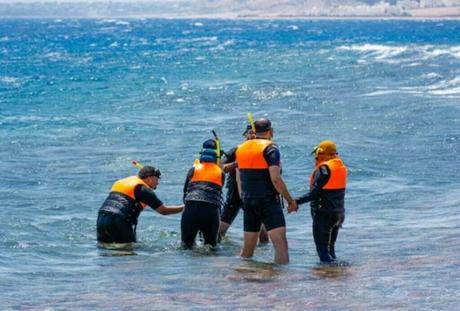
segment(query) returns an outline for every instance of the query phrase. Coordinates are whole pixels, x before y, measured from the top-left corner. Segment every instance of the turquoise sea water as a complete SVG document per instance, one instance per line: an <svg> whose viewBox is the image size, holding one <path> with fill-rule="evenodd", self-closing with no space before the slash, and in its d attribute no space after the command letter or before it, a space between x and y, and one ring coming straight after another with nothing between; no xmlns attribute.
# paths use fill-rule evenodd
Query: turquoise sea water
<svg viewBox="0 0 460 311"><path fill-rule="evenodd" d="M64 310L71 309L143 310L198 309L357 310L455 310L460 302L460 177L460 21L301 21L297 20L251 21L207 20L29 20L0 20L0 287L0 309ZM244 261L237 257L242 240L242 215L238 216L219 250L213 254L202 248L188 252L180 249L180 215L162 216L148 210L141 215L138 230L139 244L132 254L97 249L95 231L97 211L115 180L136 172L129 162L134 159L159 167L164 175L156 194L167 204L179 204L185 174L213 128L221 136L224 150L239 144L247 112L271 118L275 129L275 141L281 146L284 178L294 196L306 191L313 160L306 154L322 139L334 139L350 172L346 201L347 217L337 243L337 255L350 266L330 269L319 267L312 239L309 206L303 205L298 213L286 215L291 262L288 266L271 265L273 253L270 245L258 248L253 261Z"/></svg>

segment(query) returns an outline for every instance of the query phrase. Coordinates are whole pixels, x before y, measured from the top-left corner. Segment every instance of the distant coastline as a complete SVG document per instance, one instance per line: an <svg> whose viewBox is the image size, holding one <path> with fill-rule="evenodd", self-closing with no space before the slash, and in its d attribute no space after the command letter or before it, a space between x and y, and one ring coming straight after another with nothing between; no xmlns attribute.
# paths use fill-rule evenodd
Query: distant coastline
<svg viewBox="0 0 460 311"><path fill-rule="evenodd" d="M93 16L77 15L74 16L70 15L65 16L53 15L33 15L5 16L0 14L0 19L55 19L59 20L72 19L133 19L131 20L140 19L191 20L201 20L205 19L214 20L313 20L380 20L412 20L416 21L431 20L460 20L460 16L427 16L383 16L329 16L297 16L255 15L183 15L179 16L159 15L131 15L127 14L123 15L91 15Z"/></svg>
<svg viewBox="0 0 460 311"><path fill-rule="evenodd" d="M425 18L429 17L456 18L460 18L460 7L448 7L446 8L427 8L413 9L409 10L411 17L425 17Z"/></svg>
<svg viewBox="0 0 460 311"><path fill-rule="evenodd" d="M263 20L274 19L325 20L403 20L451 19L456 20L460 19L460 6L428 8L408 8L396 11L389 10L382 14L376 12L369 14L354 13L349 11L337 14L337 10L327 14L315 14L305 10L291 8L283 11L275 11L263 9L251 10L246 9L238 10L231 10L218 7L195 7L188 5L176 7L162 7L154 3L129 2L56 2L30 2L4 3L0 2L0 18L6 19L15 18L51 18L62 19L71 18L90 19L113 18L144 19L150 18L165 19L240 19L244 20L257 19Z"/></svg>

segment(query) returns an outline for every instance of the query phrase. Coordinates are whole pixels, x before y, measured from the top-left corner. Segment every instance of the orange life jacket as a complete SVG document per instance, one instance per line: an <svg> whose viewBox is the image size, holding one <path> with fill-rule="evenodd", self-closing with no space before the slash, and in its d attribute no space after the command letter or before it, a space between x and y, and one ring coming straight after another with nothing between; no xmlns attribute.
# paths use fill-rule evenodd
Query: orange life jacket
<svg viewBox="0 0 460 311"><path fill-rule="evenodd" d="M131 177L124 178L117 181L113 184L111 191L114 192L118 192L123 194L131 198L136 201L135 195L134 193L136 186L141 185L145 185L143 186L149 187L142 179L137 176L129 176ZM142 206L142 208L146 208L147 204L140 202Z"/></svg>
<svg viewBox="0 0 460 311"><path fill-rule="evenodd" d="M248 140L242 144L239 145L236 151L236 158L239 170L250 169L268 169L268 164L265 159L263 152L265 148L273 144L273 142L269 140L263 139L251 139L253 140Z"/></svg>
<svg viewBox="0 0 460 311"><path fill-rule="evenodd" d="M254 140L249 140L238 146L236 153L236 160L240 174L242 191L241 196L243 200L248 199L258 199L270 197L274 197L278 194L271 180L269 169L269 165L264 156L264 151L274 143L272 141L265 139L252 139Z"/></svg>
<svg viewBox="0 0 460 311"><path fill-rule="evenodd" d="M193 182L208 182L216 184L221 187L223 186L222 179L222 170L220 166L214 163L209 162L205 162L201 163L199 161L195 161L194 166L194 173L190 181Z"/></svg>
<svg viewBox="0 0 460 311"><path fill-rule="evenodd" d="M339 189L345 189L346 187L347 171L346 167L340 158L334 158L327 161L318 164L313 171L310 177L310 186L313 185L314 179L314 175L316 171L321 165L325 165L329 168L331 176L328 181L323 187L322 189L328 190Z"/></svg>

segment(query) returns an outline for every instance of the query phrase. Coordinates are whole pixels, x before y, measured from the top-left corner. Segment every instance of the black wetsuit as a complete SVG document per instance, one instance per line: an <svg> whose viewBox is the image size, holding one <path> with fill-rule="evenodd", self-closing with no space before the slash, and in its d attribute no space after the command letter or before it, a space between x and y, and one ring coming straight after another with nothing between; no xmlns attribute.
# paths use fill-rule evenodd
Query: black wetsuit
<svg viewBox="0 0 460 311"><path fill-rule="evenodd" d="M163 205L151 188L141 185L137 185L134 191L136 200L118 192L111 192L102 205L98 212L97 227L97 240L101 242L110 243L123 243L136 242L136 227L139 215L143 209L140 202L144 203L155 209Z"/></svg>
<svg viewBox="0 0 460 311"><path fill-rule="evenodd" d="M226 195L222 210L221 221L231 225L238 213L242 205L242 201L239 195L237 187L236 176L236 170L232 169L227 175L225 184L226 190ZM236 162L235 164L236 157L235 153L236 151L236 147L228 151L224 159L223 160L223 164L234 163L236 169Z"/></svg>
<svg viewBox="0 0 460 311"><path fill-rule="evenodd" d="M222 187L210 182L192 182L191 180L194 174L194 166L188 171L183 190L185 207L181 219L181 238L183 243L186 248L191 248L195 243L196 234L200 231L203 233L204 243L213 246L217 246L217 239L220 220L220 210L222 203ZM226 176L222 173L222 185Z"/></svg>
<svg viewBox="0 0 460 311"><path fill-rule="evenodd" d="M242 197L244 213L244 232L259 232L262 222L267 230L268 231L280 227L284 227L286 224L280 201L279 195L272 183L268 172L266 172L263 180L259 178L259 182L248 183L248 187L242 189ZM268 146L264 149L263 154L265 160L269 166L280 166L280 153L278 147L273 144Z"/></svg>
<svg viewBox="0 0 460 311"><path fill-rule="evenodd" d="M331 262L336 259L335 248L335 244L338 234L339 229L345 220L345 214L344 203L345 189L325 190L321 189L327 184L331 175L330 169L326 165L322 165L314 171L313 183L308 193L296 199L297 204L302 204L307 202L311 202L311 212L313 220L313 235L318 255L321 262Z"/></svg>

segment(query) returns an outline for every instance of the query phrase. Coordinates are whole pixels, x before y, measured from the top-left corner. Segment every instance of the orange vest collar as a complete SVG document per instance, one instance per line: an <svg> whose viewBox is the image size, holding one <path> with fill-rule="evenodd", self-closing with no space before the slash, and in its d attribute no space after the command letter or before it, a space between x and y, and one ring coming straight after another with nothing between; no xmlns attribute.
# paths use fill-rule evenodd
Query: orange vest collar
<svg viewBox="0 0 460 311"><path fill-rule="evenodd" d="M236 157L238 164L238 169L268 169L268 164L265 159L263 153L265 148L273 144L273 142L269 140L263 139L252 139L254 140L249 140L238 146L236 153Z"/></svg>
<svg viewBox="0 0 460 311"><path fill-rule="evenodd" d="M191 179L191 182L208 182L216 184L222 187L223 186L222 179L222 170L220 166L214 163L206 162L201 163L195 161L194 166L194 173Z"/></svg>
<svg viewBox="0 0 460 311"><path fill-rule="evenodd" d="M132 176L116 181L113 185L111 191L114 192L118 192L123 194L129 197L134 200L136 200L134 191L135 191L136 186L141 185L143 185L150 188L142 179L137 176ZM147 205L144 203L140 202L144 209Z"/></svg>
<svg viewBox="0 0 460 311"><path fill-rule="evenodd" d="M337 189L345 189L346 185L347 173L347 169L340 158L337 157L321 163L317 164L310 177L310 186L314 185L313 184L314 176L315 172L321 165L325 165L330 169L331 175L328 181L324 187L322 188L328 190Z"/></svg>

